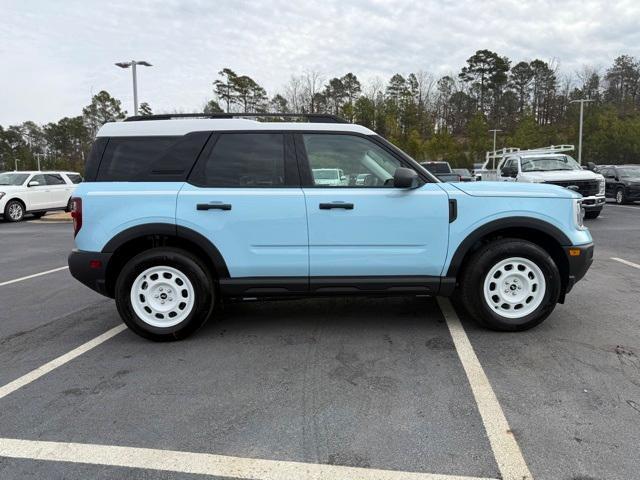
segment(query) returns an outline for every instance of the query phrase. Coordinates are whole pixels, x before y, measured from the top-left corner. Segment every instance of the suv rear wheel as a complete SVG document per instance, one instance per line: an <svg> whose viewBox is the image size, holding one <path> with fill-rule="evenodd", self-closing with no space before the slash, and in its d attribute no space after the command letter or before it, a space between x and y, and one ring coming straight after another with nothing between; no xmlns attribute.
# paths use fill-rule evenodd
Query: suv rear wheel
<svg viewBox="0 0 640 480"><path fill-rule="evenodd" d="M125 264L116 281L115 296L118 311L129 328L143 337L158 341L178 340L186 337L203 325L212 314L215 299L213 280L200 260L196 257L178 248L153 248L136 256Z"/></svg>
<svg viewBox="0 0 640 480"><path fill-rule="evenodd" d="M488 328L504 331L519 331L531 328L541 323L554 309L559 297L561 282L559 271L553 260L545 250L533 243L518 239L505 239L492 242L478 249L462 275L460 295L463 303L472 317Z"/></svg>
<svg viewBox="0 0 640 480"><path fill-rule="evenodd" d="M617 188L615 196L615 200L616 204L621 205L627 203L626 198L625 192L623 188Z"/></svg>

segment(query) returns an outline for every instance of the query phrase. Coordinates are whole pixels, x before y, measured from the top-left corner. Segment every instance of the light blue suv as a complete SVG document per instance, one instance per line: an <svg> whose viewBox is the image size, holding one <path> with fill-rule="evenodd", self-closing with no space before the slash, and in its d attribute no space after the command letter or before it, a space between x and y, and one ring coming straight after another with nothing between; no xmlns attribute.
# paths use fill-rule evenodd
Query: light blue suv
<svg viewBox="0 0 640 480"><path fill-rule="evenodd" d="M489 328L508 331L525 330L542 322L591 266L593 252L592 238L582 222L581 196L570 190L551 185L481 182L450 184L440 182L408 156L370 130L326 115L297 115L305 121L284 122L258 121L231 114L134 117L122 122L105 124L100 130L86 165L86 179L76 190L73 211L76 248L69 257L70 272L85 285L115 300L120 314L132 331L155 340L183 339L214 316L214 305L224 299L332 295L457 295L470 315ZM318 181L313 173L330 169L342 172L336 182Z"/></svg>

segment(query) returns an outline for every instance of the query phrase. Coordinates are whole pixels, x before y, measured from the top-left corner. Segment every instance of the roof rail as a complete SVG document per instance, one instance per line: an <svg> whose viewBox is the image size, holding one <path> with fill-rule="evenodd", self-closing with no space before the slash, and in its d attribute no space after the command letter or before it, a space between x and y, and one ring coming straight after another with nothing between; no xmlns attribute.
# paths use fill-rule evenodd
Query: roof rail
<svg viewBox="0 0 640 480"><path fill-rule="evenodd" d="M256 112L252 113L211 113L213 114L201 113L173 114L161 114L127 117L123 122L155 120L187 119L191 118L214 119L252 118L303 118L312 123L348 123L346 120L335 115L319 113L267 113Z"/></svg>

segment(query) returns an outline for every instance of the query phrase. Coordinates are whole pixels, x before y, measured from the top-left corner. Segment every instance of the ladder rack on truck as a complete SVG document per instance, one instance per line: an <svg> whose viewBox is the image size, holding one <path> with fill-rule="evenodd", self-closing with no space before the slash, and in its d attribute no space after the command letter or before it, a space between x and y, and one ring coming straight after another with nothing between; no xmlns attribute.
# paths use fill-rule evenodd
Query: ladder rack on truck
<svg viewBox="0 0 640 480"><path fill-rule="evenodd" d="M554 145L532 149L521 150L519 147L506 147L499 150L487 151L485 157L485 162L482 169L477 172L483 180L497 180L497 166L504 157L515 154L530 154L534 153L545 154L555 154L574 150L574 145L563 144L561 145Z"/></svg>

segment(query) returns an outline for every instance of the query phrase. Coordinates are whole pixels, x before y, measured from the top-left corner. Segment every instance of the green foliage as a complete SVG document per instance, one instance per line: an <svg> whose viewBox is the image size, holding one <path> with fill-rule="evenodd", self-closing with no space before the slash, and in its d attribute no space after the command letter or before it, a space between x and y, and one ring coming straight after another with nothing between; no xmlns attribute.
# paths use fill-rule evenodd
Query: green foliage
<svg viewBox="0 0 640 480"><path fill-rule="evenodd" d="M142 102L139 106L138 110L138 114L142 116L146 116L153 115L153 113L152 109L148 103L146 102Z"/></svg>

